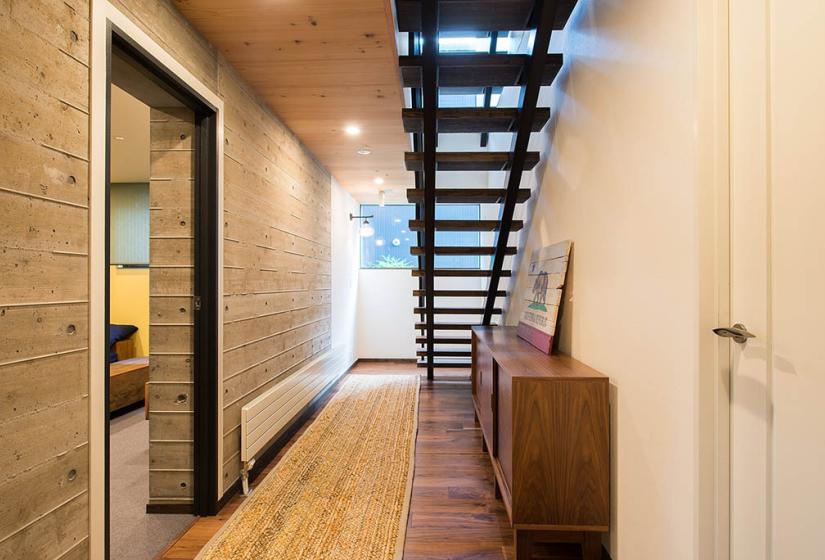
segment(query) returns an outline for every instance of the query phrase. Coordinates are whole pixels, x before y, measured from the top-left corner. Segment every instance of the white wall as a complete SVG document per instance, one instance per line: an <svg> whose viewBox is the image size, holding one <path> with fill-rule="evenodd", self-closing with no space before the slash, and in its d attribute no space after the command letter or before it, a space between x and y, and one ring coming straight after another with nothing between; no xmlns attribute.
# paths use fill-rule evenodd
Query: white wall
<svg viewBox="0 0 825 560"><path fill-rule="evenodd" d="M413 290L418 289L418 278L412 277L409 270L365 269L360 271L359 281L358 320L359 358L377 358L412 359L416 357L415 337L422 335L413 328L419 317L413 314L413 308L418 305L418 298L413 296ZM465 172L440 172L438 178L438 188L475 187L487 185L489 179L487 172ZM435 289L487 289L487 280L478 278L440 277L435 279ZM453 135L440 135L440 148L449 150L478 149L479 135ZM436 299L436 305L442 307L484 307L483 298L449 298L441 297ZM439 315L435 317L438 323L475 321L480 323L481 316ZM498 205L482 205L482 219L494 219L498 217ZM436 331L436 336L469 336L469 332L451 331ZM467 346L442 346L438 350L468 350ZM482 234L482 245L491 245L492 234ZM482 267L489 266L488 258L482 257ZM506 289L506 279L502 284L502 289Z"/></svg>
<svg viewBox="0 0 825 560"><path fill-rule="evenodd" d="M359 245L358 222L349 220L349 213L358 214L359 204L333 178L331 191L332 253L332 302L331 345L334 352L347 352L350 362L354 362L357 357L357 333L356 322L359 273Z"/></svg>
<svg viewBox="0 0 825 560"><path fill-rule="evenodd" d="M629 3L612 0L581 2L568 26L563 50L566 68L556 81L549 100L555 118L545 133L544 174L532 201L532 215L515 293L525 290L528 255L536 248L567 239L574 241L560 340L561 349L611 377L612 523L609 545L613 560L684 560L697 558L697 404L699 297L698 200L695 121L697 117L696 74L697 28L695 3L682 0L651 0ZM516 323L521 304L513 300L507 323Z"/></svg>
<svg viewBox="0 0 825 560"><path fill-rule="evenodd" d="M379 358L410 359L415 358L415 335L414 324L416 319L412 311L418 300L413 295L413 290L418 288L418 278L413 278L409 269L362 269L359 275L358 306L358 358Z"/></svg>

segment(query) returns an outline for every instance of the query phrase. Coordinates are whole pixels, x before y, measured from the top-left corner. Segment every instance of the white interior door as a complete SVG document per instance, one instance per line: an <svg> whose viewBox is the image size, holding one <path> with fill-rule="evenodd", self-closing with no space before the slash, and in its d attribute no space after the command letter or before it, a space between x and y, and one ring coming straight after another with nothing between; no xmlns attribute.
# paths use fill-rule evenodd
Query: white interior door
<svg viewBox="0 0 825 560"><path fill-rule="evenodd" d="M825 516L825 62L825 3L821 0L730 0L731 318L756 336L743 344L732 342L731 405L731 556L733 560L788 560L823 558L821 538Z"/></svg>

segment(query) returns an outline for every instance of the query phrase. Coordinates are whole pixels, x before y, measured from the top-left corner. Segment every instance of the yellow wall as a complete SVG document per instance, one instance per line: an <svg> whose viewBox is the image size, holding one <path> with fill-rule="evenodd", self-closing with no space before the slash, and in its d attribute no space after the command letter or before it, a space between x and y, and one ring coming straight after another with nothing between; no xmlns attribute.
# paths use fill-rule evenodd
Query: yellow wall
<svg viewBox="0 0 825 560"><path fill-rule="evenodd" d="M135 351L137 356L149 356L149 268L119 268L113 265L110 269L110 322L118 324L131 324L137 326L139 330L133 337L135 344Z"/></svg>

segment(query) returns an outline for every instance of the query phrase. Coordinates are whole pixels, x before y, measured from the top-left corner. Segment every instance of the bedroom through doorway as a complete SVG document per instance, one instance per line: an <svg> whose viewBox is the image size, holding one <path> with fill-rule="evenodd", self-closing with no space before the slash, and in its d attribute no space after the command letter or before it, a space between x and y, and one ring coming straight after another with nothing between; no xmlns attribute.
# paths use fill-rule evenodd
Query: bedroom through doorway
<svg viewBox="0 0 825 560"><path fill-rule="evenodd" d="M217 216L215 111L136 44L111 27L107 114L105 330L106 334L106 557L131 560L153 559L193 523L196 515L213 514L217 504L216 469L217 412L215 362L217 350L216 310L217 292L215 221Z"/></svg>
<svg viewBox="0 0 825 560"><path fill-rule="evenodd" d="M192 397L194 220L194 112L146 77L123 52L113 50L109 140L110 154L108 194L109 240L108 293L109 441L109 511L110 557L126 560L152 559L195 521L190 509L193 499L193 418Z"/></svg>

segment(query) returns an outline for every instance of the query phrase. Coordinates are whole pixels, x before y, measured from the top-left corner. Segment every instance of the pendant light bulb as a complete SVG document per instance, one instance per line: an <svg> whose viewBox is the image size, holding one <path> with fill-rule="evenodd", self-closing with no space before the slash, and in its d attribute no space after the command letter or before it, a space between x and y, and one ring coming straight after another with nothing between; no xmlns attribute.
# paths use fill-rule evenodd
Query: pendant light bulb
<svg viewBox="0 0 825 560"><path fill-rule="evenodd" d="M373 236L375 232L373 227L369 223L366 218L363 222L359 233L361 237L368 238Z"/></svg>

